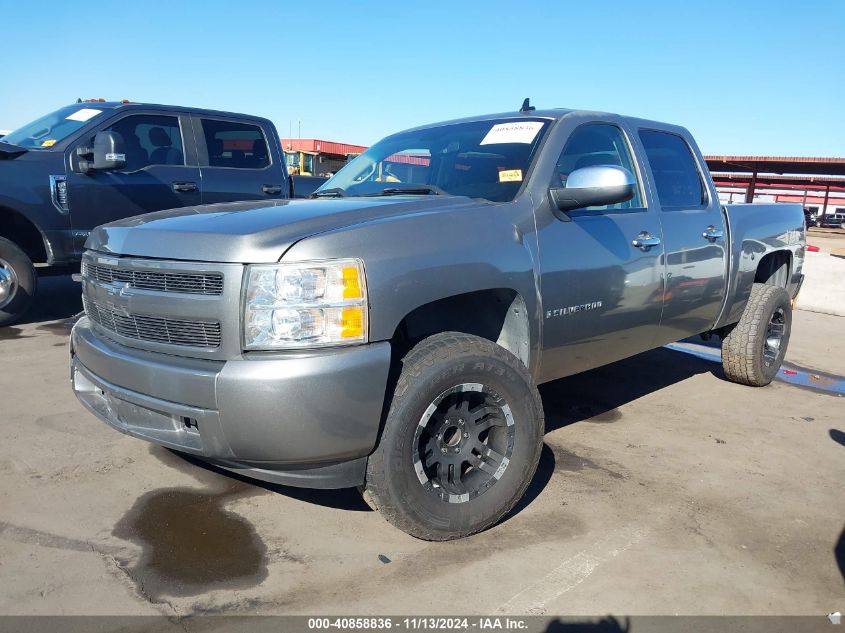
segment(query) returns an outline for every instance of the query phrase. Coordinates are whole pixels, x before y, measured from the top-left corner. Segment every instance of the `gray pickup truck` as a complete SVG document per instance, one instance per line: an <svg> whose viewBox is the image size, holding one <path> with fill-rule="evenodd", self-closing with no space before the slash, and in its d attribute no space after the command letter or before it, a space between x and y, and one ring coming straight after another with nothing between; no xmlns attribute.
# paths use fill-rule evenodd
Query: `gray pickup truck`
<svg viewBox="0 0 845 633"><path fill-rule="evenodd" d="M543 407L536 385L616 361L692 335L720 336L725 377L754 387L769 384L781 364L790 335L791 304L801 285L806 230L800 204L721 205L699 150L687 129L603 112L533 109L526 103L520 111L432 124L389 136L352 161L307 200L273 200L219 204L157 212L100 226L88 237L82 270L85 316L73 328L70 347L73 390L85 406L118 431L202 458L225 469L271 482L318 488L356 487L395 526L421 539L443 540L467 536L497 523L525 492L538 464L544 431Z"/></svg>

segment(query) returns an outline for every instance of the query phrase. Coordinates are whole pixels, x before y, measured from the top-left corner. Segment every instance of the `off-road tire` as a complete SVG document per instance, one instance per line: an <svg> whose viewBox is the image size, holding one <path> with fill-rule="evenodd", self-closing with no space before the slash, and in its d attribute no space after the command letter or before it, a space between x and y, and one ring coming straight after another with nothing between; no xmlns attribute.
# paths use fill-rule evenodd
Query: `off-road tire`
<svg viewBox="0 0 845 633"><path fill-rule="evenodd" d="M722 340L722 365L726 377L733 382L758 387L767 385L773 380L781 366L788 344L791 330L792 312L790 297L784 287L755 283L752 288L748 302L739 321ZM767 359L765 353L768 327L773 315L780 310L783 320L783 333L777 353L774 358Z"/></svg>
<svg viewBox="0 0 845 633"><path fill-rule="evenodd" d="M37 283L37 275L31 259L14 243L0 236L0 264L10 269L14 276L14 289L7 303L0 307L0 327L12 324L24 316L34 300Z"/></svg>
<svg viewBox="0 0 845 633"><path fill-rule="evenodd" d="M538 391L524 364L507 350L488 340L462 333L448 332L434 335L421 341L404 357L378 446L368 460L365 487L365 499L393 525L411 535L424 540L439 541L461 538L486 529L498 522L524 494L536 470L542 446L544 423L542 404ZM507 403L513 417L512 434L513 440L511 458L501 476L479 495L462 502L448 502L436 496L421 483L413 462L415 436L422 417L440 394L456 386L471 383L480 384L495 391Z"/></svg>

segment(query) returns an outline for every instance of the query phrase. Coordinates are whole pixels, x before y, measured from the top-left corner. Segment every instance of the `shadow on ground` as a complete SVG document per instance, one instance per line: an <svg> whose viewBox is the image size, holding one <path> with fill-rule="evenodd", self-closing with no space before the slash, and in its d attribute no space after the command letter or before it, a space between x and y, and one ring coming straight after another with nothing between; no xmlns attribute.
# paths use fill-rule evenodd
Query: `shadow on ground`
<svg viewBox="0 0 845 633"><path fill-rule="evenodd" d="M701 373L716 373L722 371L710 362L677 351L661 348L591 371L545 384L540 389L545 411L547 432L578 422L597 423L616 423L624 420L620 407L651 393ZM150 451L168 465L195 475L201 473L238 481L292 498L330 508L352 511L370 511L356 489L321 490L283 486L250 479L209 464L197 458L155 447ZM505 520L512 518L530 505L542 492L550 480L556 468L555 453L544 444L537 471L526 493Z"/></svg>
<svg viewBox="0 0 845 633"><path fill-rule="evenodd" d="M72 280L70 274L50 276L39 275L36 296L35 300L29 312L16 325L44 322L70 318L82 311L81 291L81 284Z"/></svg>
<svg viewBox="0 0 845 633"><path fill-rule="evenodd" d="M351 511L371 511L356 489L352 488L333 490L326 490L290 487L257 480L221 468L187 454L169 450L153 445L150 449L151 454L168 466L173 467L198 478L204 483L212 487L225 486L227 481L237 481L256 489L262 489L295 499L329 508Z"/></svg>
<svg viewBox="0 0 845 633"><path fill-rule="evenodd" d="M625 419L620 407L654 392L699 374L710 373L723 378L721 367L709 361L681 352L665 348L659 348L609 365L542 385L540 389L546 416L546 433L577 422L604 423L615 423Z"/></svg>

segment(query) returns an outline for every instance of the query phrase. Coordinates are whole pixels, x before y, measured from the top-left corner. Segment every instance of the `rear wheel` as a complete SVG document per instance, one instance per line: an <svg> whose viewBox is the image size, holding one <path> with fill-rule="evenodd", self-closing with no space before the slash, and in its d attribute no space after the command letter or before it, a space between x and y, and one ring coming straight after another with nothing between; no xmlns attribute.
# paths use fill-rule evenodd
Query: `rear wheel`
<svg viewBox="0 0 845 633"><path fill-rule="evenodd" d="M395 526L416 537L427 540L445 540L463 537L490 527L503 517L523 495L536 469L542 444L543 418L541 399L526 368L516 357L491 341L460 333L442 333L423 340L402 360L402 368L378 448L369 458L366 481L367 501Z"/></svg>
<svg viewBox="0 0 845 633"><path fill-rule="evenodd" d="M781 365L785 355L791 332L792 311L790 297L785 289L777 286L755 283L744 311L740 320L722 340L722 361L725 374L731 381L752 386L765 386L773 380Z"/></svg>
<svg viewBox="0 0 845 633"><path fill-rule="evenodd" d="M37 281L37 277L33 264L27 255L14 243L4 238L0 238L0 326L9 325L21 318L29 308L34 298Z"/></svg>

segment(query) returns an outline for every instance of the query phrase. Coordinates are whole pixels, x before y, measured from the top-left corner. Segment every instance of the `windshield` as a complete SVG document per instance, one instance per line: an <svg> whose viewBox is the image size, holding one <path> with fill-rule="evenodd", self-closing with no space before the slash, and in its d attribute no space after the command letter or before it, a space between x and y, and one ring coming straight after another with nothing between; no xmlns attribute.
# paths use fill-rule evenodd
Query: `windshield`
<svg viewBox="0 0 845 633"><path fill-rule="evenodd" d="M352 196L418 194L447 194L485 199L499 202L512 200L526 177L536 150L550 122L542 119L518 118L467 122L421 129L397 134L384 139L353 160L325 183L316 193Z"/></svg>
<svg viewBox="0 0 845 633"><path fill-rule="evenodd" d="M104 110L86 106L90 104L78 104L71 106L67 106L42 117L31 123L11 132L3 138L3 142L12 144L29 149L35 149L48 148L60 142L84 126L91 120L101 114Z"/></svg>

